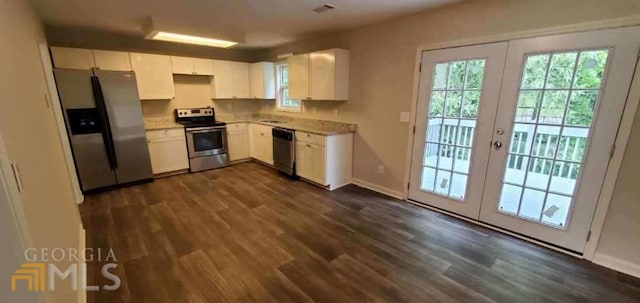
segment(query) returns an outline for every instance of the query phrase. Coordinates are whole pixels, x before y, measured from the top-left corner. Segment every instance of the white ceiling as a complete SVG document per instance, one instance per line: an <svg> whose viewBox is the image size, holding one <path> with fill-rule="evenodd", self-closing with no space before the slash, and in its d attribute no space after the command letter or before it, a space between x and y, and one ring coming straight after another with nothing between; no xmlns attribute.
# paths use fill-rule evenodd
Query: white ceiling
<svg viewBox="0 0 640 303"><path fill-rule="evenodd" d="M270 47L319 33L348 29L458 1L456 0L274 0L32 0L46 25L58 25L84 27L144 37L145 32L143 28L151 17L157 24L159 20L172 30L182 33L218 35L218 38L244 36L245 43L241 43L241 47ZM324 4L336 5L336 9L320 14L311 11Z"/></svg>

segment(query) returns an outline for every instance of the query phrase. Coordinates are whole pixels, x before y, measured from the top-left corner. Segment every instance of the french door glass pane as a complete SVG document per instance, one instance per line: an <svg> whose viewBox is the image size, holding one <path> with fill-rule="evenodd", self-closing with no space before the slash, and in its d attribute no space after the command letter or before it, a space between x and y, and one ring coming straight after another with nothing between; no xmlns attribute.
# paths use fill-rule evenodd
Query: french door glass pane
<svg viewBox="0 0 640 303"><path fill-rule="evenodd" d="M479 104L482 92L482 86L485 63L485 59L472 59L474 60L452 61L435 64L434 69L433 83L430 96L423 165L420 189L457 200L464 201L468 183L468 177Z"/></svg>
<svg viewBox="0 0 640 303"><path fill-rule="evenodd" d="M602 89L602 78L606 69L609 50L583 50L578 51L538 54L529 55L525 60L505 171L498 210L504 213L541 223L562 229L566 226L583 162L592 125L597 101Z"/></svg>

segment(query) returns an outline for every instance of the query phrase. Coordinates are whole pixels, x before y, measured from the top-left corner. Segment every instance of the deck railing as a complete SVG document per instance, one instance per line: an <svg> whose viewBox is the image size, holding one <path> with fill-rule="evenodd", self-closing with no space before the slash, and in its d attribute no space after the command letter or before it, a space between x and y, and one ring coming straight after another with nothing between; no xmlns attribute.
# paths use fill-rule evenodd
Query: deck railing
<svg viewBox="0 0 640 303"><path fill-rule="evenodd" d="M507 164L508 169L524 170L527 165L529 172L576 180L579 172L589 129L564 127L560 136L560 126L525 124L515 124L514 133L510 147L510 154ZM425 152L425 158L430 158L438 155L442 158L449 158L461 161L470 161L472 140L475 130L475 120L460 120L459 125L457 119L444 119L431 122L428 128L427 141L441 144L427 144Z"/></svg>

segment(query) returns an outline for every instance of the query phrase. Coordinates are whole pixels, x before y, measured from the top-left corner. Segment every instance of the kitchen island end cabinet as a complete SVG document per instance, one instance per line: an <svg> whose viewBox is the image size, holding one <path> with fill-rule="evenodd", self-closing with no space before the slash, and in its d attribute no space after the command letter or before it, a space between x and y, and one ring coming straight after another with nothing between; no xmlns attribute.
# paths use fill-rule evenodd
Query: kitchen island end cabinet
<svg viewBox="0 0 640 303"><path fill-rule="evenodd" d="M295 152L296 164L296 174L300 177L331 190L336 189L351 183L352 173L353 133L349 133L332 135L327 136L297 131L295 134L296 148Z"/></svg>

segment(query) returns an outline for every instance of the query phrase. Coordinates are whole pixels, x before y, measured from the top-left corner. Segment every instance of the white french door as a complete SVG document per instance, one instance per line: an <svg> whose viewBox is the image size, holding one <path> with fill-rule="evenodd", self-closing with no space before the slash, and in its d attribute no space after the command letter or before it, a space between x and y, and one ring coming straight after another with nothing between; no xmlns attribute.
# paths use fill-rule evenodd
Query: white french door
<svg viewBox="0 0 640 303"><path fill-rule="evenodd" d="M412 159L411 184L409 198L473 218L478 218L490 148L476 148L491 140L498 101L507 43L489 44L423 52L418 106Z"/></svg>
<svg viewBox="0 0 640 303"><path fill-rule="evenodd" d="M504 70L492 75L486 67L482 94L486 94L493 80L500 82L499 97L494 100L481 99L473 133L468 178L468 195L462 200L422 185L435 178L434 186L456 183L452 175L439 174L439 162L463 162L465 158L456 153L439 153L434 173L430 168L429 148L421 146L424 134L436 131L436 124L420 124L420 120L432 120L436 117L426 110L438 103L435 84L439 65L441 53L454 54L459 48L423 53L423 69L426 62L431 71L425 71L421 75L416 134L414 138L411 183L421 185L410 189L410 199L438 207L580 253L583 251L606 171L640 48L640 30L636 27L550 36L509 41L505 43ZM462 122L456 130L459 134ZM476 57L485 56L477 52Z"/></svg>

